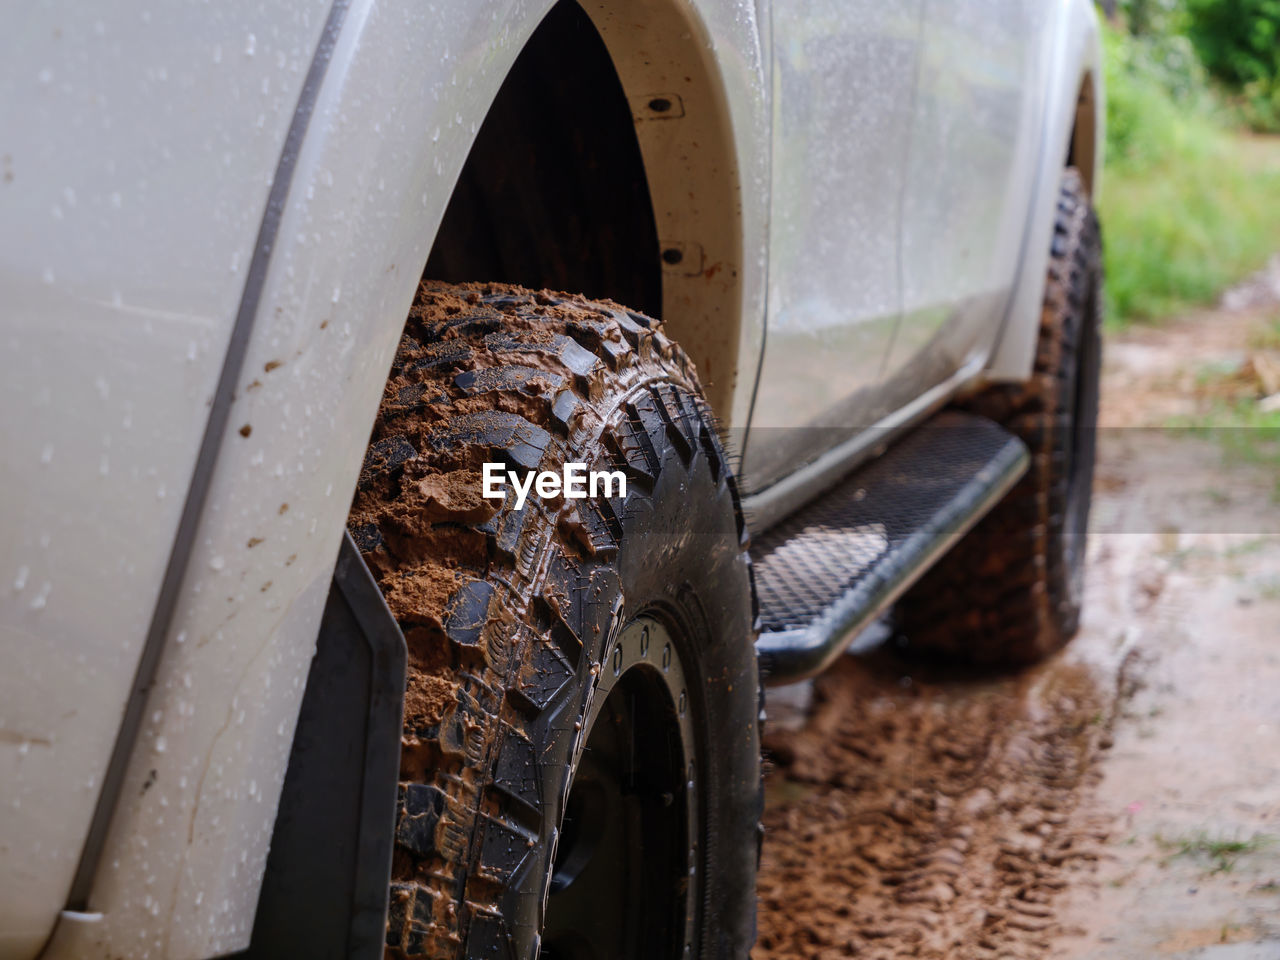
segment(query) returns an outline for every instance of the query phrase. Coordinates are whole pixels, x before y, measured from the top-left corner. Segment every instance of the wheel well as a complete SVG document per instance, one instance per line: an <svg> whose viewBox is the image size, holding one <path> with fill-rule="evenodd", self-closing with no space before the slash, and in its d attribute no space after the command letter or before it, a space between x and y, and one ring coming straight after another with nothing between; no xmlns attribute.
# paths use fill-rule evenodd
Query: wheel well
<svg viewBox="0 0 1280 960"><path fill-rule="evenodd" d="M540 24L511 69L481 127L437 233L423 277L454 282L485 279L609 298L663 319L669 333L693 359L714 412L727 418L736 384L742 313L740 186L726 99L704 26L680 0L662 0L637 6L632 0L558 0Z"/></svg>
<svg viewBox="0 0 1280 960"><path fill-rule="evenodd" d="M479 130L436 237L423 277L452 282L485 280L580 293L593 298L607 297L655 316L661 313L661 277L657 232L643 164L627 100L604 43L583 10L576 4L563 0L551 9L515 62Z"/></svg>
<svg viewBox="0 0 1280 960"><path fill-rule="evenodd" d="M1067 161L1067 166L1073 166L1080 170L1086 191L1092 198L1094 194L1095 168L1097 153L1097 120L1095 81L1092 73L1085 73L1078 93Z"/></svg>

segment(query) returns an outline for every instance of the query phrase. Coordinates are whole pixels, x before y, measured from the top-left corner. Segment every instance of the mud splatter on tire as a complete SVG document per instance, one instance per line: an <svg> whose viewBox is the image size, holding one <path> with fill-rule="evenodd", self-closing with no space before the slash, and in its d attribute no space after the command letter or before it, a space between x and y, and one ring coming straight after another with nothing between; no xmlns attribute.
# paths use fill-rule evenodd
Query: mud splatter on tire
<svg viewBox="0 0 1280 960"><path fill-rule="evenodd" d="M598 674L620 625L653 609L685 628L687 668L707 681L689 687L695 712L720 739L698 780L707 810L696 844L708 900L720 911L701 928L699 956L742 956L753 936L755 863L760 794L753 600L744 526L733 477L689 361L653 320L614 304L508 286L425 284L420 289L388 382L348 524L407 637L409 664L387 957L527 959L537 955L560 819ZM484 462L502 462L513 470L558 470L566 463L586 463L588 470L622 470L629 478L627 496L581 500L531 498L518 508L509 484L506 501L481 497Z"/></svg>
<svg viewBox="0 0 1280 960"><path fill-rule="evenodd" d="M1079 172L1070 167L1063 173L1032 377L1026 384L997 384L956 405L1001 423L1025 442L1032 456L1027 473L1014 489L898 603L897 621L912 650L980 663L1030 664L1065 645L1077 631L1081 611L1085 537L1090 505L1096 434L1101 337L1101 249L1099 227Z"/></svg>

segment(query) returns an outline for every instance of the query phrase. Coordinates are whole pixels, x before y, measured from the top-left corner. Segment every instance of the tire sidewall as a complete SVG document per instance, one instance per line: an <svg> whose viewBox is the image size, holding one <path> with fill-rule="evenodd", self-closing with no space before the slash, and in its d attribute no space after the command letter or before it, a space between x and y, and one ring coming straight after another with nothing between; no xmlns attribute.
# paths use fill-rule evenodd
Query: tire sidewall
<svg viewBox="0 0 1280 960"><path fill-rule="evenodd" d="M664 620L672 631L689 678L697 724L697 752L702 761L697 868L702 874L701 958L745 958L753 944L757 829L762 812L761 774L758 721L759 675L755 656L750 571L728 498L712 476L708 459L698 451L687 469L665 464L651 498L633 511L628 504L618 565L623 598L623 623L646 614ZM699 505L714 505L718 509L703 511Z"/></svg>
<svg viewBox="0 0 1280 960"><path fill-rule="evenodd" d="M515 927L544 917L556 843L578 759L591 732L586 722L598 705L595 677L602 673L627 625L642 616L657 619L669 630L684 667L694 716L698 770L694 878L700 885L698 942L691 956L711 960L745 960L755 940L755 885L758 831L763 805L759 739L759 678L754 646L755 621L752 579L735 488L701 402L680 385L667 381L689 411L698 410L698 423L685 425L683 442L673 442L669 424L667 442L652 444L660 463L652 488L629 481L626 502L614 506L622 527L616 555L609 560L580 557L581 591L591 595L591 608L612 611L597 643L584 642L582 658L561 708L546 716L533 735L534 746L543 756L541 794L557 801L548 807L529 876L509 892L504 913L519 918ZM589 450L578 449L576 460L602 459L590 469L604 468L604 436L614 434L627 405L619 402L612 422ZM584 622L576 631L585 639L596 629ZM547 549L563 550L563 543L553 539ZM652 380L638 392L650 393Z"/></svg>

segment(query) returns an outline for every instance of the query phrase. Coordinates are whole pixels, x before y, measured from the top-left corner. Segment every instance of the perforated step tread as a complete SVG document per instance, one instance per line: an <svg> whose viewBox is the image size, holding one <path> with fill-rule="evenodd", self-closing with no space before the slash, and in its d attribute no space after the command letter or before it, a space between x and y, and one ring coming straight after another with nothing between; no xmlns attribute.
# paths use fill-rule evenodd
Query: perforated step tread
<svg viewBox="0 0 1280 960"><path fill-rule="evenodd" d="M774 683L791 681L818 672L861 630L910 585L949 546L996 503L1026 469L1027 449L1020 440L989 419L957 412L939 414L889 448L887 452L854 472L836 487L762 535L751 548L763 630L757 645L766 679Z"/></svg>

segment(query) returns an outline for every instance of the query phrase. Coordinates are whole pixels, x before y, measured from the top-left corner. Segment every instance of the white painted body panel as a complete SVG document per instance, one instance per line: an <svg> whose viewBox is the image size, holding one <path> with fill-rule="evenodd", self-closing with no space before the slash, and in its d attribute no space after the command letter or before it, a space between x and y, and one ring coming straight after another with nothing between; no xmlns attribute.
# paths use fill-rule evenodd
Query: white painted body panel
<svg viewBox="0 0 1280 960"><path fill-rule="evenodd" d="M0 959L33 957L63 905L156 599L281 148L329 6L300 0L290 7L206 6L145 12L132 2L94 11L101 22L54 7L32 7L0 41L0 177L0 238L1 487L7 496L0 522ZM185 582L85 914L63 914L44 957L211 957L246 945L301 695L341 530L386 373L427 252L474 135L509 67L550 2L509 0L454 7L362 0L347 11L298 160ZM838 244L839 203L810 203L802 210L773 193L770 95L788 81L770 75L769 36L780 42L779 5L824 7L834 17L843 5L800 0L757 2L613 0L586 4L616 58L624 55L626 17L688 20L681 38L719 80L719 88L687 97L727 130L734 231L697 235L700 212L659 216L664 239L686 240L689 228L723 268L714 297L701 276L665 276L664 311L713 346L723 331L722 414L733 431L746 427L764 335L767 288L771 318L783 313L795 342L860 342L849 383L873 385L888 357L904 291L896 276L864 289L848 267L859 245ZM774 390L777 427L821 421L830 399L789 390L766 361L761 397ZM1053 17L1081 35L1055 41L1061 71L1089 58L1091 13L1083 0L1060 0ZM883 109L911 101L900 80L866 77L867 96ZM685 149L654 126L639 136L648 166ZM651 94L660 75L618 64L628 95ZM1023 332L1011 321L997 356L1016 377ZM804 286L824 273L840 275L819 309L809 310ZM860 249L896 262L897 224ZM870 3L859 10L906 43L901 23ZM796 255L804 222L825 227L825 241ZM910 119L880 117L895 138L911 134ZM1023 252L1018 298L1036 258ZM860 304L858 316L839 312L844 296ZM867 212L882 207L862 180ZM1054 91L1078 84L1078 77L1052 79ZM769 239L770 213L787 231Z"/></svg>
<svg viewBox="0 0 1280 960"><path fill-rule="evenodd" d="M1099 28L1093 5L1083 0L1056 0L1050 7L1050 20L1040 61L1048 65L1043 77L1045 104L1036 172L1027 213L1027 225L1014 286L999 337L988 361L985 378L996 383L1024 380L1032 370L1063 159L1068 155L1081 96L1087 98L1087 136L1077 136L1077 165L1084 167L1091 195L1097 197L1101 184L1105 126L1104 93Z"/></svg>
<svg viewBox="0 0 1280 960"><path fill-rule="evenodd" d="M899 258L900 211L911 130L912 102L920 33L920 0L888 4L874 0L772 0L773 48L773 168L771 205L769 318L764 359L742 469L751 488L766 487L837 442L852 429L873 422L874 392L902 310Z"/></svg>
<svg viewBox="0 0 1280 960"><path fill-rule="evenodd" d="M991 378L1023 380L1030 372L1056 197L1082 77L1097 66L1096 18L1088 2L1065 0L1046 6L1017 0L934 0L896 5L774 0L774 146L769 308L766 349L743 464L748 489L764 491L869 428L887 428L916 398L964 370L991 368ZM754 497L760 512L771 514L772 495Z"/></svg>
<svg viewBox="0 0 1280 960"><path fill-rule="evenodd" d="M22 5L8 10L0 40L0 285L0 641L0 957L27 957L41 945L67 895L159 589L274 169L327 8L314 0L273 6L231 0L199 8L128 3Z"/></svg>
<svg viewBox="0 0 1280 960"><path fill-rule="evenodd" d="M984 360L997 334L1018 264L1032 184L1037 164L1047 68L1040 51L1048 46L1048 8L1021 0L926 0L908 166L902 210L903 315L886 367L885 402L894 407L947 378L976 357Z"/></svg>

